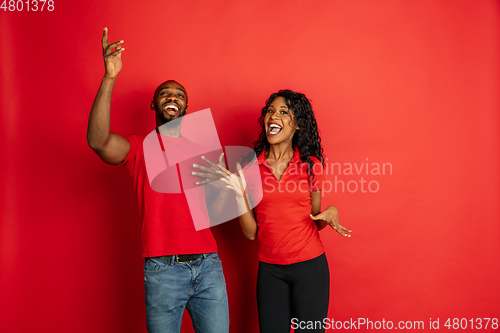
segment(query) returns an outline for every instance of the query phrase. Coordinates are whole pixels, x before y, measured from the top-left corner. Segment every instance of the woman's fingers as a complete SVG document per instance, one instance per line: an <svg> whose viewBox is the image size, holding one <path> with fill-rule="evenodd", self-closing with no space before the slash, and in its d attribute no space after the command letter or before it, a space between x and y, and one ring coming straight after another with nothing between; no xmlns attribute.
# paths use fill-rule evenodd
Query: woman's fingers
<svg viewBox="0 0 500 333"><path fill-rule="evenodd" d="M350 233L351 231L337 223L330 226L335 230L341 235L348 238L352 236L348 234L344 231L346 231Z"/></svg>
<svg viewBox="0 0 500 333"><path fill-rule="evenodd" d="M339 224L338 219L338 215L336 216L334 220L328 220L327 218L323 218L324 216L324 212L323 212L319 214L315 216L314 217L311 213L309 217L313 220L324 220L330 227L341 235L348 238L352 236L348 234L346 234L351 232L352 231Z"/></svg>
<svg viewBox="0 0 500 333"><path fill-rule="evenodd" d="M350 233L352 231L348 229L343 226L340 225L340 226L342 229L343 230L344 230Z"/></svg>
<svg viewBox="0 0 500 333"><path fill-rule="evenodd" d="M309 214L311 219L316 220L323 220L323 213L321 213L317 214L316 216L314 216L311 214ZM327 223L329 222L325 220Z"/></svg>
<svg viewBox="0 0 500 333"><path fill-rule="evenodd" d="M236 167L239 176L240 182L240 184L241 188L246 189L246 181L244 175L242 171L241 165L238 163L237 162Z"/></svg>

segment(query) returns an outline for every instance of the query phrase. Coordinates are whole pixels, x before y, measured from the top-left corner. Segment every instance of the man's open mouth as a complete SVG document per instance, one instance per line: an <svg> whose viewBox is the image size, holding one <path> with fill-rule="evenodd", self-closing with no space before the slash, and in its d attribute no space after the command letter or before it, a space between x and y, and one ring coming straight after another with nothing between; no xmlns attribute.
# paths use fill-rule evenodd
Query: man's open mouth
<svg viewBox="0 0 500 333"><path fill-rule="evenodd" d="M179 106L174 103L168 103L163 106L165 111L170 115L176 115L179 111Z"/></svg>

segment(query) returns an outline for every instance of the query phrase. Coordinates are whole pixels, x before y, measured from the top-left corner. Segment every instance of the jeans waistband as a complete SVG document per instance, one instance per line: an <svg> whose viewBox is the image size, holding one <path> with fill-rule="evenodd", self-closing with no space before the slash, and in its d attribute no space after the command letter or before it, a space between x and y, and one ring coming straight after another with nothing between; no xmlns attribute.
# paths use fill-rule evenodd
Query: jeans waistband
<svg viewBox="0 0 500 333"><path fill-rule="evenodd" d="M170 262L174 256L174 262L179 263L190 262L199 259L204 258L213 253L205 253L203 254L196 254L176 255L169 255L154 257L154 258Z"/></svg>

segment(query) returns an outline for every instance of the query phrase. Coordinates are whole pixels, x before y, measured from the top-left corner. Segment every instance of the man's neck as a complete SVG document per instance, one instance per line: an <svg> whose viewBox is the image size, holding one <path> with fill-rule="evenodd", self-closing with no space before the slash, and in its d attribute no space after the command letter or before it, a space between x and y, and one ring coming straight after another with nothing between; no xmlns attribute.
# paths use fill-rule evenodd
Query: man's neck
<svg viewBox="0 0 500 333"><path fill-rule="evenodd" d="M157 132L162 135L170 137L181 137L181 119L175 119L164 124L160 124L160 126L158 126L158 121L157 124Z"/></svg>

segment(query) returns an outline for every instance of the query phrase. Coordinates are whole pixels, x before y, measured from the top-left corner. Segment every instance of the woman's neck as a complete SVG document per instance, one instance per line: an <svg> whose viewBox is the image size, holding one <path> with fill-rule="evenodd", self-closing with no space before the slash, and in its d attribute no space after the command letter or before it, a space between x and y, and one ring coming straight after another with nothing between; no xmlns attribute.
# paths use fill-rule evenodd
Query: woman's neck
<svg viewBox="0 0 500 333"><path fill-rule="evenodd" d="M266 155L266 158L269 159L276 161L285 161L285 160L289 161L292 159L295 152L291 143L291 142L287 143L275 144L270 145L270 147Z"/></svg>

